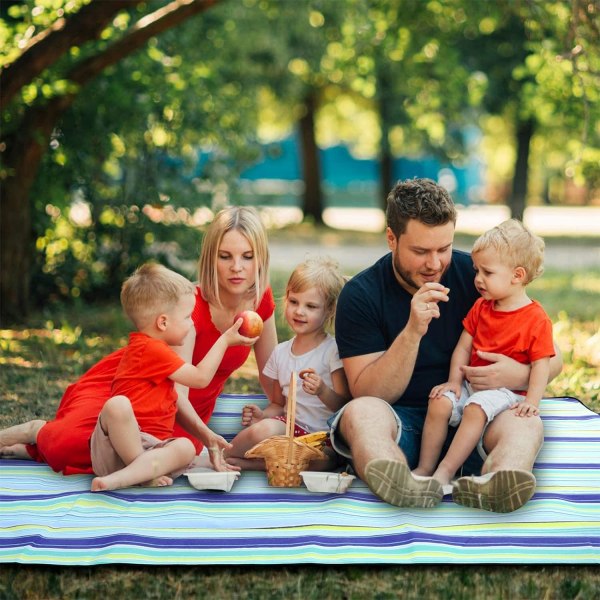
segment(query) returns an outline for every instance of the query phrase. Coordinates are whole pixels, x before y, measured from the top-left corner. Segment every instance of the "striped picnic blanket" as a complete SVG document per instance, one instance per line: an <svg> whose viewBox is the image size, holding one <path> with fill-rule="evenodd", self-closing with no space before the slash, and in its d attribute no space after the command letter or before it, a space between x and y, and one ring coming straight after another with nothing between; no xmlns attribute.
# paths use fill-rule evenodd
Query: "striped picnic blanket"
<svg viewBox="0 0 600 600"><path fill-rule="evenodd" d="M89 493L90 476L61 476L44 465L24 461L0 460L0 561L33 564L81 565L120 563L156 565L191 564L395 563L400 564L433 563L600 563L600 417L572 398L552 398L541 402L546 441L534 468L538 483L535 495L526 506L510 514L496 514L454 505L448 495L435 509L401 509L383 503L356 479L346 494L316 494L301 488L273 488L266 485L265 473L245 472L229 493L196 490L180 477L171 488L136 488L96 494ZM222 395L210 426L229 438L239 428L240 409L247 401L261 401L257 396Z"/></svg>

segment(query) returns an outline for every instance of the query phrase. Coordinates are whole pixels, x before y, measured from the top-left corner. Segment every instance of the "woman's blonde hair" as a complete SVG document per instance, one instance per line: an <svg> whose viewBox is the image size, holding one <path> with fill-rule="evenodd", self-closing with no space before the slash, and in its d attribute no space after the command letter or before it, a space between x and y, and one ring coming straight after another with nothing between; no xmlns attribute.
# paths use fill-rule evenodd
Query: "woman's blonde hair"
<svg viewBox="0 0 600 600"><path fill-rule="evenodd" d="M147 263L138 268L122 285L120 299L125 313L138 329L144 328L155 318L162 313L168 311L186 294L195 294L196 289L194 284L181 275L159 264Z"/></svg>
<svg viewBox="0 0 600 600"><path fill-rule="evenodd" d="M326 312L325 327L332 327L334 320L338 297L347 279L340 273L338 263L328 256L308 258L294 269L286 285L285 298L286 301L290 293L301 293L313 287L318 289L324 295Z"/></svg>
<svg viewBox="0 0 600 600"><path fill-rule="evenodd" d="M249 292L255 295L255 309L258 305L268 285L269 269L269 262L270 258L266 230L255 208L239 206L230 206L218 212L207 229L203 239L198 266L198 278L203 297L209 304L222 306L219 293L217 265L219 249L224 235L230 231L237 230L247 239L253 252L255 265L254 284Z"/></svg>
<svg viewBox="0 0 600 600"><path fill-rule="evenodd" d="M502 261L512 268L521 267L526 271L527 278L524 284L528 284L543 273L543 265L545 244L541 237L534 234L520 221L516 219L510 219L482 234L475 242L472 250L472 254L491 248L496 251Z"/></svg>

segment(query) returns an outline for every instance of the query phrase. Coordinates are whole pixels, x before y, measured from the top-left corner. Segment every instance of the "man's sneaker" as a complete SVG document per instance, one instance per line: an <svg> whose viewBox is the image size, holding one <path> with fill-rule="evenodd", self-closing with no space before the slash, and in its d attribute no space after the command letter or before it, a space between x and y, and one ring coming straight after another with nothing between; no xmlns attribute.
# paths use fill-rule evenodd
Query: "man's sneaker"
<svg viewBox="0 0 600 600"><path fill-rule="evenodd" d="M480 476L461 477L453 483L452 497L454 502L464 506L486 510L499 513L511 512L523 506L534 494L536 486L536 480L532 473L520 470L503 470Z"/></svg>
<svg viewBox="0 0 600 600"><path fill-rule="evenodd" d="M365 469L365 480L370 489L384 501L395 506L406 507L429 508L436 506L443 497L442 485L438 481L430 477L413 476L407 465L396 460L380 459L374 459L369 462Z"/></svg>

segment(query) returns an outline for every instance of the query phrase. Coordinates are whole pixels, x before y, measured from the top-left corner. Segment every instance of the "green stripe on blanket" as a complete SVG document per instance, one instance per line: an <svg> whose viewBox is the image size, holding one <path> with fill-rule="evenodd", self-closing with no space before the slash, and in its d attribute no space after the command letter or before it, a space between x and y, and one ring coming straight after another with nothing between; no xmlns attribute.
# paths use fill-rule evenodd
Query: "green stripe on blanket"
<svg viewBox="0 0 600 600"><path fill-rule="evenodd" d="M98 494L89 493L90 476L61 476L43 465L22 461L0 460L0 561L32 564L85 565L112 563L147 564L198 564L389 563L406 564L429 563L600 563L600 417L572 398L546 399L541 403L546 439L534 470L538 483L535 495L527 505L516 512L500 515L457 506L448 497L435 509L400 509L381 502L357 479L345 495L311 493L304 488L287 489L267 487L264 473L244 473L230 493L197 491L183 477L170 488L134 488ZM211 427L230 438L239 428L239 413L244 403L261 401L261 397L224 395L218 401Z"/></svg>

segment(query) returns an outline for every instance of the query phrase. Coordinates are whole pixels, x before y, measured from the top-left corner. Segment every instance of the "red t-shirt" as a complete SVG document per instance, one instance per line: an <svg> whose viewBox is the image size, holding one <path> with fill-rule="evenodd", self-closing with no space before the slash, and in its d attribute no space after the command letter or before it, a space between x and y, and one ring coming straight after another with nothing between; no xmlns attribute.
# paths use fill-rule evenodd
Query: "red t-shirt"
<svg viewBox="0 0 600 600"><path fill-rule="evenodd" d="M141 431L161 439L172 438L177 408L177 394L174 387L174 382L168 378L186 362L164 341L155 339L143 333L134 332L130 334L129 341L115 375L111 390L111 396L123 395L128 397Z"/></svg>
<svg viewBox="0 0 600 600"><path fill-rule="evenodd" d="M483 366L491 363L480 358L477 354L477 350L502 354L524 364L528 364L545 357L551 357L555 355L552 332L552 323L542 307L537 301L533 301L529 304L516 310L503 312L494 309L494 302L480 297L472 307L463 321L464 328L473 338L472 352L470 362L470 366Z"/></svg>

